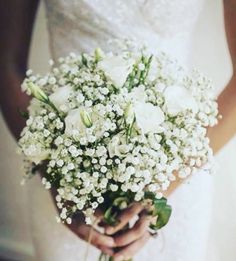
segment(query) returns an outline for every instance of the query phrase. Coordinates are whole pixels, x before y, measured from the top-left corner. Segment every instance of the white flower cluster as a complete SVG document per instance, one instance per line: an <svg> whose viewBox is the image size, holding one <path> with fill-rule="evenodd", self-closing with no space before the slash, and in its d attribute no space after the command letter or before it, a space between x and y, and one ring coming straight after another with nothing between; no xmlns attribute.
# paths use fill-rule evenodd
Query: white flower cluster
<svg viewBox="0 0 236 261"><path fill-rule="evenodd" d="M189 73L176 62L170 59L163 53L153 56L142 50L138 52L125 51L118 55L114 54L105 54L98 49L92 54L77 55L73 53L67 57L59 59L57 67L53 65L50 73L45 76L33 75L32 71L27 71L27 77L22 85L23 90L34 96L29 107L29 118L20 138L19 145L21 151L29 161L37 165L44 162L47 166L47 170L42 181L47 189L55 187L58 193L56 197L57 205L61 210L60 219L70 223L73 213L79 210L84 212L89 223L94 212L106 200L110 193L126 193L136 201L142 201L146 190L155 193L157 198L162 197L161 191L167 190L171 182L175 180L174 170L182 178L188 177L194 169L205 163L212 154L206 134L206 128L217 123L217 105L212 94L212 85L210 81L196 71Z"/></svg>

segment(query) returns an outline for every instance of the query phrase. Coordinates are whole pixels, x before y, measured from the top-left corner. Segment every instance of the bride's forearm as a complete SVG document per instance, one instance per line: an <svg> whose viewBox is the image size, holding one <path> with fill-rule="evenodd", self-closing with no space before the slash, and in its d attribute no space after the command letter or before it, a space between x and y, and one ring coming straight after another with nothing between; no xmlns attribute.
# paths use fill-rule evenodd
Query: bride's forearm
<svg viewBox="0 0 236 261"><path fill-rule="evenodd" d="M20 117L18 111L26 109L29 99L29 98L22 94L20 87L22 81L27 67L31 35L36 12L39 0L23 0L21 1L0 1L0 22L1 26L0 35L0 84L1 92L0 99L1 109L8 125L13 135L18 138L21 131L25 123L24 119Z"/></svg>
<svg viewBox="0 0 236 261"><path fill-rule="evenodd" d="M24 77L23 73L19 73L13 69L12 70L8 69L10 70L0 71L1 92L0 99L1 109L4 117L12 134L13 134L15 138L18 138L22 129L25 125L25 121L23 117L20 116L20 110L24 111L26 109L29 102L29 97L22 93L20 86L22 81Z"/></svg>
<svg viewBox="0 0 236 261"><path fill-rule="evenodd" d="M221 116L222 114L222 118L217 125L213 127L208 129L208 136L210 140L210 144L215 154L216 153L236 134L236 75L231 78L231 79L226 87L219 96L218 98L219 112Z"/></svg>
<svg viewBox="0 0 236 261"><path fill-rule="evenodd" d="M213 127L208 129L208 136L210 140L210 144L212 148L214 153L216 153L235 135L236 131L236 1L234 0L223 0L224 8L225 30L226 32L227 40L232 62L234 74L229 82L218 98L219 112L222 118L217 125ZM172 183L169 189L165 194L166 197L171 194L182 182L178 180Z"/></svg>
<svg viewBox="0 0 236 261"><path fill-rule="evenodd" d="M213 127L208 129L208 136L210 140L210 144L212 148L214 153L216 153L235 135L236 131L236 76L233 76L226 87L219 96L218 98L219 112L222 118L217 125ZM183 182L183 180L179 179L176 174L176 181L172 182L167 191L163 193L165 197L170 196Z"/></svg>

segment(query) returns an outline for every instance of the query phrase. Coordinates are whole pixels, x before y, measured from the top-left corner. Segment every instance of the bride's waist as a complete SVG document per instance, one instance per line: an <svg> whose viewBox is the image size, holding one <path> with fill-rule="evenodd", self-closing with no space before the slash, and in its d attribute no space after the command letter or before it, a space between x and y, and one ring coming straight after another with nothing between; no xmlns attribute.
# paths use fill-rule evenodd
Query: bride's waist
<svg viewBox="0 0 236 261"><path fill-rule="evenodd" d="M108 35L97 32L95 36L88 33L83 32L65 33L57 30L50 34L50 42L51 52L52 58L56 60L60 57L68 55L71 52L79 53L84 52L90 52L99 47L106 51L114 51L115 46L108 43L112 39L116 39L127 38L135 39L140 45L145 44L146 47L154 54L160 51L160 50L165 52L172 57L178 59L182 63L186 65L188 64L188 58L190 54L191 48L191 36L188 34L180 34L173 36L163 37L156 34L152 34L147 32L144 33L142 32L136 35Z"/></svg>

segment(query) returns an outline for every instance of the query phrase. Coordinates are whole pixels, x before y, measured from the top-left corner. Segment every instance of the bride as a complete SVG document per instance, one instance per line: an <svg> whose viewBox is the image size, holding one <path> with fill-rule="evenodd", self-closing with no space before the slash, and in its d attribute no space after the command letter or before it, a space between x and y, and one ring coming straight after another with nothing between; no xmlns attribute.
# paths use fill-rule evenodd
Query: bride
<svg viewBox="0 0 236 261"><path fill-rule="evenodd" d="M112 51L112 47L107 43L110 39L134 37L138 42L146 44L154 54L157 48L161 49L180 60L183 64L188 65L191 47L193 30L202 6L206 0L129 0L45 0L46 5L51 53L53 60L72 52L88 52L99 46L106 51ZM120 223L115 227L106 227L105 234L93 229L90 248L87 260L97 260L100 250L114 256L114 260L118 261L127 260L134 256L137 261L151 260L166 261L206 261L206 251L212 207L212 177L201 168L198 172L189 179L187 183L177 182L165 193L173 207L173 215L167 226L161 231L157 237L152 237L148 231L149 221L147 217L143 216L141 206L136 205L124 210L120 217ZM28 99L19 89L27 67L28 53L33 23L39 0L23 0L21 1L6 1L4 8L0 9L1 38L0 47L1 60L0 81L2 86L1 97L2 110L11 131L17 139L25 123L18 115L18 108L23 110L27 107ZM36 255L36 260L45 261L84 260L87 249L86 241L89 236L90 227L84 223L83 217L78 218L70 225L66 226L55 223L56 208L50 194L41 186L39 177L35 177L31 182L29 188L29 205L31 216L32 231ZM208 134L214 153L218 152L233 136L236 131L236 77L234 73L227 86L218 98L220 114L224 117L217 126L208 130ZM224 0L226 32L233 65L236 63L236 0ZM135 216L137 220L131 229L121 234L117 233ZM119 251L114 251L114 247L119 247Z"/></svg>

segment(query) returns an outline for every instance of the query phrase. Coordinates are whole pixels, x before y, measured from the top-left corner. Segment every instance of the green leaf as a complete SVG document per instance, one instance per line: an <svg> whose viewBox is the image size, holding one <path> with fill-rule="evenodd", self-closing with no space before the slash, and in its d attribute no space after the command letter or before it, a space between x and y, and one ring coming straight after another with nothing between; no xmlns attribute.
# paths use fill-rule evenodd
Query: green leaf
<svg viewBox="0 0 236 261"><path fill-rule="evenodd" d="M114 217L116 217L116 213L113 213L113 206L110 207L105 211L104 216L104 221L109 225L115 225L117 222L116 218Z"/></svg>
<svg viewBox="0 0 236 261"><path fill-rule="evenodd" d="M21 117L25 118L23 119L28 119L29 117L29 112L20 110L19 108L18 111Z"/></svg>
<svg viewBox="0 0 236 261"><path fill-rule="evenodd" d="M155 211L154 209L155 212L154 215L158 215L158 213L160 213L165 207L167 203L167 199L163 197L164 198L159 199L155 199L154 202Z"/></svg>
<svg viewBox="0 0 236 261"><path fill-rule="evenodd" d="M172 210L171 206L167 205L167 200L164 198L160 198L162 199L155 199L154 204L154 206L153 215L158 217L157 218L156 224L152 224L151 227L152 228L156 230L160 229L165 226L168 222L170 218L172 211Z"/></svg>
<svg viewBox="0 0 236 261"><path fill-rule="evenodd" d="M155 225L156 227L156 229L160 229L166 225L169 221L172 211L172 210L171 206L167 205L166 205L164 209L159 213L157 221Z"/></svg>
<svg viewBox="0 0 236 261"><path fill-rule="evenodd" d="M157 230L165 226L168 222L172 212L172 210L171 206L167 205L167 199L163 197L161 199L157 199L155 193L151 192L146 192L145 194L145 198L148 199L150 199L153 203L153 209L151 213L150 214L157 217L157 219L156 224L152 224L150 227L155 230Z"/></svg>
<svg viewBox="0 0 236 261"><path fill-rule="evenodd" d="M118 206L119 207L123 202L127 202L127 198L125 197L119 197L115 199L113 203L113 205Z"/></svg>
<svg viewBox="0 0 236 261"><path fill-rule="evenodd" d="M109 219L111 215L112 209L112 207L109 208L105 211L104 216L105 219Z"/></svg>

